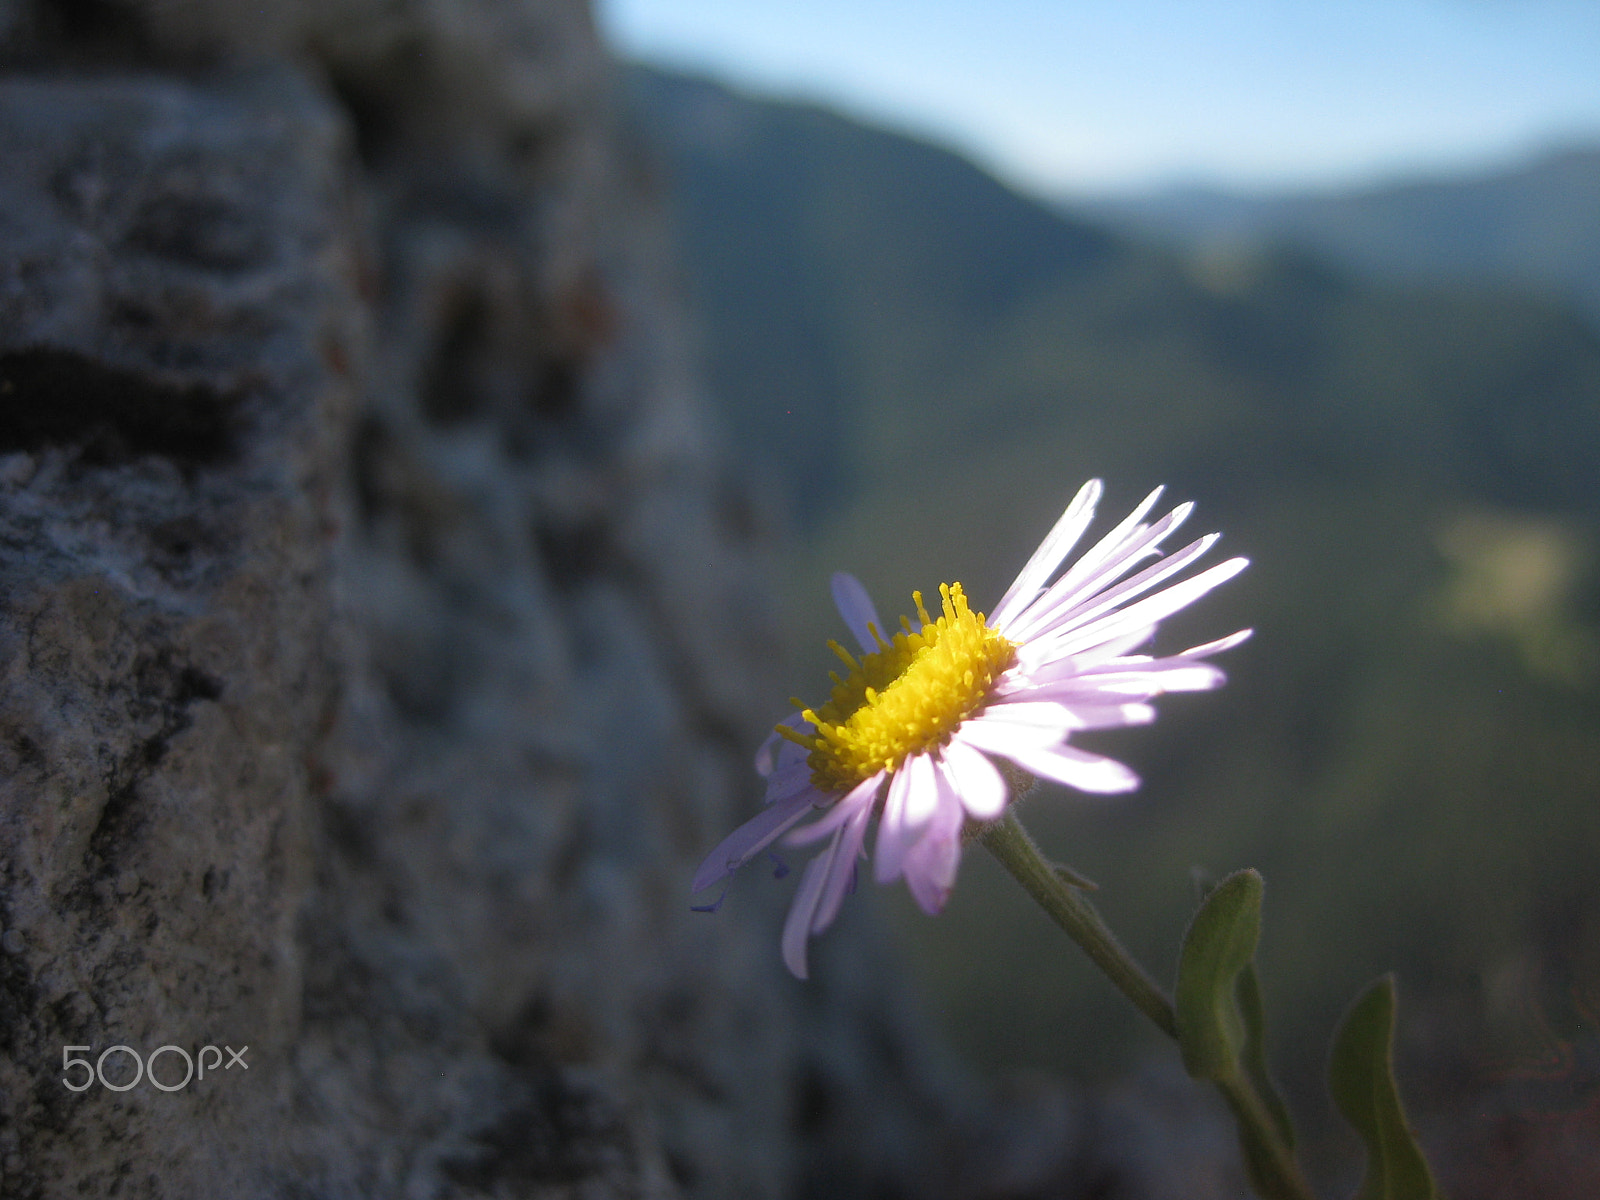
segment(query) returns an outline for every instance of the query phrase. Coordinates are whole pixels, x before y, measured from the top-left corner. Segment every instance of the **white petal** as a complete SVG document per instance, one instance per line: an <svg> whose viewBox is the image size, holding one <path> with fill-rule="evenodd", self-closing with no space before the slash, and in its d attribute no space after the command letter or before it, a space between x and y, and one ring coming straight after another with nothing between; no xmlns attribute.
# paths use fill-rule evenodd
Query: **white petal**
<svg viewBox="0 0 1600 1200"><path fill-rule="evenodd" d="M907 854L904 870L907 885L920 907L932 916L942 910L953 885L960 855L960 832L966 816L952 793L947 793L948 803L941 804L940 811L925 834Z"/></svg>
<svg viewBox="0 0 1600 1200"><path fill-rule="evenodd" d="M1249 639L1253 634L1253 629L1244 629L1226 637L1182 652L1180 657L1193 658L1204 658L1231 649Z"/></svg>
<svg viewBox="0 0 1600 1200"><path fill-rule="evenodd" d="M1103 491L1103 483L1096 478L1085 483L995 607L988 621L990 627L1005 633L1005 624L1018 610L1031 602L1081 536L1093 517L1094 511Z"/></svg>
<svg viewBox="0 0 1600 1200"><path fill-rule="evenodd" d="M1082 625L1100 614L1121 606L1133 598L1150 590L1166 579L1178 573L1203 554L1217 541L1220 535L1209 534L1119 583L1112 584L1120 570L1106 572L1057 602L1031 625L1027 637Z"/></svg>
<svg viewBox="0 0 1600 1200"><path fill-rule="evenodd" d="M1005 755L1030 773L1091 793L1116 793L1134 790L1139 784L1138 776L1126 766L1114 760L1080 750L1075 747L1062 745L1045 749L1024 746Z"/></svg>
<svg viewBox="0 0 1600 1200"><path fill-rule="evenodd" d="M1125 656L1128 651L1149 641L1154 637L1156 626L1150 625L1129 632L1123 636L1101 643L1077 654L1061 654L1057 643L1037 641L1024 644L1018 651L1018 664L1004 675L995 688L997 695L1016 690L1019 684L1054 681L1081 674L1108 659Z"/></svg>
<svg viewBox="0 0 1600 1200"><path fill-rule="evenodd" d="M1059 655L1076 653L1123 635L1134 629L1152 625L1186 606L1239 573L1249 562L1243 558L1236 558L1217 565L1198 575L1180 582L1125 609L1108 614L1084 626L1040 639Z"/></svg>
<svg viewBox="0 0 1600 1200"><path fill-rule="evenodd" d="M889 883L899 875L905 853L909 848L914 832L907 826L906 813L911 781L910 773L902 769L894 772L890 777L887 798L877 831L874 871L875 878L880 883Z"/></svg>
<svg viewBox="0 0 1600 1200"><path fill-rule="evenodd" d="M1069 731L1076 727L1074 715L1069 708L1043 698L1035 700L1031 691L1026 698L1011 698L991 704L984 709L982 715L994 720L1018 724L1047 726L1061 732Z"/></svg>
<svg viewBox="0 0 1600 1200"><path fill-rule="evenodd" d="M1027 638L1074 613L1079 606L1100 594L1144 559L1160 555L1159 544L1192 512L1193 504L1184 504L1150 526L1136 526L1108 553L1097 559L1087 555L1064 574L1016 623L1014 637ZM1166 568L1167 575L1178 568L1173 566ZM1209 540L1214 541L1218 535L1212 534ZM1134 516L1141 515L1142 510L1136 510ZM1116 533L1105 539L1109 543Z"/></svg>
<svg viewBox="0 0 1600 1200"><path fill-rule="evenodd" d="M1075 710L1084 705L1090 706L1147 700L1164 691L1149 672L1104 671L1090 674L1072 676L1061 680L1041 683L1010 693L1004 700L1014 703L1025 698L1051 701Z"/></svg>
<svg viewBox="0 0 1600 1200"><path fill-rule="evenodd" d="M1226 682L1225 673L1218 668L1202 663L1180 662L1154 669L1119 673L1107 673L1103 676L1092 675L1081 677L1087 681L1103 677L1107 682L1107 691L1117 687L1141 689L1147 696L1170 692L1212 690Z"/></svg>
<svg viewBox="0 0 1600 1200"><path fill-rule="evenodd" d="M790 907L782 935L782 958L796 978L807 979L807 944L811 926L832 857L831 848L812 859L805 868Z"/></svg>
<svg viewBox="0 0 1600 1200"><path fill-rule="evenodd" d="M1150 723L1156 716L1155 709L1148 704L1136 701L1116 702L1103 693L1086 699L1081 696L1074 696L1071 701L1057 705L1071 712L1071 723L1067 731L1072 732L1121 727ZM1148 694L1159 694L1159 689Z"/></svg>
<svg viewBox="0 0 1600 1200"><path fill-rule="evenodd" d="M879 633L887 636L868 592L858 579L845 572L837 572L831 578L832 597L842 618L864 654L876 653L878 645L869 628L875 626Z"/></svg>
<svg viewBox="0 0 1600 1200"><path fill-rule="evenodd" d="M935 813L939 797L939 785L936 771L930 756L924 752L909 756L900 769L908 775L907 796L903 820L909 829L920 830Z"/></svg>
<svg viewBox="0 0 1600 1200"><path fill-rule="evenodd" d="M992 707L979 716L964 721L951 735L951 742L960 741L977 749L994 753L1009 754L1014 747L1043 747L1057 743L1064 738L1066 731L1058 728L1004 720L1003 715L1006 705Z"/></svg>
<svg viewBox="0 0 1600 1200"><path fill-rule="evenodd" d="M953 740L941 750L943 767L966 812L976 819L987 820L998 816L1005 806L1008 796L1008 788L1001 773L984 754L957 740Z"/></svg>
<svg viewBox="0 0 1600 1200"><path fill-rule="evenodd" d="M1149 528L1140 523L1164 491L1158 486L1121 522L1069 567L1056 585L1064 590L1073 588L1109 564L1114 564L1136 558L1149 543L1139 541ZM1188 510L1180 506L1185 517Z"/></svg>

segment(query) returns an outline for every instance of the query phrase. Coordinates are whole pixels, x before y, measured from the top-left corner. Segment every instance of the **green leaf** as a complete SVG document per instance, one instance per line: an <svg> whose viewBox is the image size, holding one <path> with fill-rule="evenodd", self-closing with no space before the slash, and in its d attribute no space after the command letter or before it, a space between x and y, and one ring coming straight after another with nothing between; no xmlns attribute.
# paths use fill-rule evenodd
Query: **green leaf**
<svg viewBox="0 0 1600 1200"><path fill-rule="evenodd" d="M1236 1075L1243 1030L1235 1005L1235 980L1251 962L1259 936L1262 880L1258 872L1248 869L1230 875L1209 892L1184 938L1175 993L1176 1024L1180 1049L1186 1070L1196 1079L1219 1080Z"/></svg>
<svg viewBox="0 0 1600 1200"><path fill-rule="evenodd" d="M1296 1142L1288 1107L1272 1081L1266 1059L1264 1019L1264 1008L1256 969L1252 961L1238 975L1236 993L1239 1010L1244 1028L1244 1043L1239 1057L1245 1070L1272 1119L1279 1137L1286 1148L1292 1150Z"/></svg>
<svg viewBox="0 0 1600 1200"><path fill-rule="evenodd" d="M1083 891L1098 891L1099 885L1093 881L1080 874L1065 864L1053 862L1049 866L1057 877L1069 886Z"/></svg>
<svg viewBox="0 0 1600 1200"><path fill-rule="evenodd" d="M1393 1074L1393 1033L1396 1002L1393 976L1385 976L1374 982L1352 1005L1335 1036L1329 1066L1329 1086L1335 1105L1366 1143L1368 1159L1365 1180L1355 1200L1437 1200L1438 1195L1426 1160L1405 1117Z"/></svg>

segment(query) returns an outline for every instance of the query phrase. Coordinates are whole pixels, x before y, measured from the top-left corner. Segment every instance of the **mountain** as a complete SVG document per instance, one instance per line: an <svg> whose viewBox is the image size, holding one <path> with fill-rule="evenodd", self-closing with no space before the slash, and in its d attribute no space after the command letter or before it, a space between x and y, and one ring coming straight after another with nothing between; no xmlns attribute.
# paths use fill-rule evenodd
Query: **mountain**
<svg viewBox="0 0 1600 1200"><path fill-rule="evenodd" d="M1519 168L1467 177L1408 181L1363 190L1255 195L1200 188L1183 188L1093 202L1067 201L1068 214L1090 214L1145 236L1166 238L1190 246L1288 244L1308 249L1363 276L1395 282L1493 282L1572 302L1600 321L1600 146L1553 151Z"/></svg>
<svg viewBox="0 0 1600 1200"><path fill-rule="evenodd" d="M627 78L634 116L674 192L690 288L702 314L709 381L736 442L769 469L800 528L814 531L883 480L909 476L939 447L961 445L965 456L1048 448L1057 468L1160 478L1237 493L1245 476L1281 476L1284 464L1340 478L1402 470L1491 503L1571 511L1600 509L1597 347L1592 332L1562 307L1482 286L1375 287L1290 247L1190 256L1137 241L1016 194L957 155L808 106L759 101L706 81L639 69Z"/></svg>
<svg viewBox="0 0 1600 1200"><path fill-rule="evenodd" d="M1092 271L1115 253L1120 240L1097 227L1073 221L1022 198L959 158L915 141L863 126L817 107L758 102L706 81L637 69L627 79L633 114L671 177L691 281L705 318L707 372L736 440L755 458L776 460L789 475L788 493L802 522L836 510L877 446L893 434L875 423L878 416L914 403L916 391L962 367L973 343L994 336L1015 307L1047 286Z"/></svg>

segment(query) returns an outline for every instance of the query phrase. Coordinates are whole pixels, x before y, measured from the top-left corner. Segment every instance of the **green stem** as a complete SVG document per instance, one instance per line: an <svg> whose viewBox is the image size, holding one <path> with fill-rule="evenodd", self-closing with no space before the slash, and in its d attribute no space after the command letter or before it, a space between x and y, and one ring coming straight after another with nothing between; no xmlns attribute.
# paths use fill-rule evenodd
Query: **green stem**
<svg viewBox="0 0 1600 1200"><path fill-rule="evenodd" d="M1251 1181L1258 1193L1273 1200L1316 1200L1315 1194L1302 1176L1292 1150L1284 1144L1277 1123L1251 1083L1241 1075L1214 1081L1234 1116Z"/></svg>
<svg viewBox="0 0 1600 1200"><path fill-rule="evenodd" d="M1003 817L986 827L979 836L985 846L1143 1014L1174 1040L1178 1036L1173 1001L1123 947L1091 904L1059 877L1009 808Z"/></svg>
<svg viewBox="0 0 1600 1200"><path fill-rule="evenodd" d="M1060 876L1043 855L1010 809L1003 817L983 829L977 837L1053 919L1067 932L1128 999L1163 1032L1176 1041L1178 1036L1174 1002L1118 941L1093 906ZM1247 1079L1239 1075L1216 1082L1235 1117L1257 1190L1273 1200L1315 1200L1269 1111Z"/></svg>

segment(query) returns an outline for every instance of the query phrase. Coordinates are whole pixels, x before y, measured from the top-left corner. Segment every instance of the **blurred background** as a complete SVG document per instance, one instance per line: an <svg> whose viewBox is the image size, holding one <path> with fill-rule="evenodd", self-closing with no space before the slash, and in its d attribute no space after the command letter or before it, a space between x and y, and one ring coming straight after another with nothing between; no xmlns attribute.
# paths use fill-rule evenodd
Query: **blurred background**
<svg viewBox="0 0 1600 1200"><path fill-rule="evenodd" d="M624 59L632 129L670 196L704 364L728 438L755 469L770 517L789 533L783 564L794 691L819 698L838 625L826 595L830 571L856 572L887 615L909 609L909 592L957 579L990 605L1081 481L1104 476L1113 520L1160 482L1255 565L1162 638L1170 650L1253 624L1257 638L1229 656L1223 693L1167 700L1156 727L1096 741L1145 776L1138 794L1110 802L1046 790L1022 814L1049 851L1102 884L1096 900L1140 956L1169 979L1198 880L1256 865L1269 883L1262 961L1277 1069L1324 1156L1352 1151L1332 1129L1320 1078L1329 1035L1344 1005L1377 973L1399 974L1401 1081L1426 1140L1446 1144L1492 1195L1600 1154L1600 573L1600 9L1585 3L1503 2L987 4L606 0L602 30ZM893 910L933 1017L970 1063L994 1075L1038 1066L1101 1082L1123 1077L1157 1049L1135 1018L984 855L970 854L947 914L928 921L895 889L856 899Z"/></svg>

